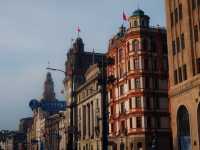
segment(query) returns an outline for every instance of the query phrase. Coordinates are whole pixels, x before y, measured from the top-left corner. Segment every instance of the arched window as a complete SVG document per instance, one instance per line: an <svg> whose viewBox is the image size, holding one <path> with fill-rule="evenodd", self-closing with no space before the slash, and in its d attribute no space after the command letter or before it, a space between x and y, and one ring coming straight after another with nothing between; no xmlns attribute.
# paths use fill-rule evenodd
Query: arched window
<svg viewBox="0 0 200 150"><path fill-rule="evenodd" d="M186 107L184 106L180 106L177 113L177 128L178 142L179 150L191 150L191 146L190 131L189 114Z"/></svg>
<svg viewBox="0 0 200 150"><path fill-rule="evenodd" d="M133 40L132 43L132 50L134 51L138 51L139 49L139 40Z"/></svg>

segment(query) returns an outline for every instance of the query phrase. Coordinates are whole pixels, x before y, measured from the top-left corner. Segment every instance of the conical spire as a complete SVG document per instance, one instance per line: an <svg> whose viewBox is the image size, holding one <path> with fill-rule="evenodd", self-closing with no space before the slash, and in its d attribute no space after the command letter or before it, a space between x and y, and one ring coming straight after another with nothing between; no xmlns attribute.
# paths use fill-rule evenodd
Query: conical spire
<svg viewBox="0 0 200 150"><path fill-rule="evenodd" d="M54 85L52 77L50 72L48 72L46 76L46 79L44 83L44 87L43 98L45 100L54 100L55 98Z"/></svg>

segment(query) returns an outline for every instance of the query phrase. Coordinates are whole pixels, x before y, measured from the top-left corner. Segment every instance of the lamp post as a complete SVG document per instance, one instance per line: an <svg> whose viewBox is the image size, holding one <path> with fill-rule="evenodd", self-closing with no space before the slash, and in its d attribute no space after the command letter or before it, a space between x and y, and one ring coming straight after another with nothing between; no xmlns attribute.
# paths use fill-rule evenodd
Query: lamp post
<svg viewBox="0 0 200 150"><path fill-rule="evenodd" d="M98 78L98 83L101 87L101 93L102 101L101 99L102 115L102 149L104 150L108 150L108 134L109 128L108 123L109 125L108 118L108 107L107 90L107 84L114 82L114 80L112 80L112 77L108 77L107 74L107 66L113 65L114 64L114 60L113 59L109 57L103 56L102 59L102 61L98 63L98 65L100 72Z"/></svg>

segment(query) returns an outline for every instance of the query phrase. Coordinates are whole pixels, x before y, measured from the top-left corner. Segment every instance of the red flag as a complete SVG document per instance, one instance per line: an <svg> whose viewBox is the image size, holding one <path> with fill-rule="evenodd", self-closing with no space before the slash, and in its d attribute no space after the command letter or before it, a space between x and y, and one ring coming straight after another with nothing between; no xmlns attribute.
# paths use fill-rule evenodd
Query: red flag
<svg viewBox="0 0 200 150"><path fill-rule="evenodd" d="M80 33L81 32L80 27L78 25L77 32Z"/></svg>
<svg viewBox="0 0 200 150"><path fill-rule="evenodd" d="M123 20L126 21L128 20L128 18L124 11L123 12Z"/></svg>

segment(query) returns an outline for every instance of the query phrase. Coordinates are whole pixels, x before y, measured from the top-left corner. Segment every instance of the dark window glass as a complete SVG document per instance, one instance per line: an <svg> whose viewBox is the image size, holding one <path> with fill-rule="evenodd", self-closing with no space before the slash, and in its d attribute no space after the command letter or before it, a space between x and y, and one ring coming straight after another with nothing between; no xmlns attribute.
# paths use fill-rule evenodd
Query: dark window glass
<svg viewBox="0 0 200 150"><path fill-rule="evenodd" d="M178 36L176 40L177 44L176 43L177 47L177 52L181 51L180 50L180 40Z"/></svg>
<svg viewBox="0 0 200 150"><path fill-rule="evenodd" d="M140 78L136 78L135 81L135 87L136 89L140 89L141 87L140 82Z"/></svg>
<svg viewBox="0 0 200 150"><path fill-rule="evenodd" d="M135 58L137 59L134 59L134 69L137 69L135 70L139 69L139 59Z"/></svg>
<svg viewBox="0 0 200 150"><path fill-rule="evenodd" d="M136 117L136 128L142 128L142 118L140 117Z"/></svg>
<svg viewBox="0 0 200 150"><path fill-rule="evenodd" d="M174 84L177 84L178 82L178 74L176 69L174 72Z"/></svg>
<svg viewBox="0 0 200 150"><path fill-rule="evenodd" d="M198 28L196 24L194 27L194 36L195 42L197 42L199 38L198 35Z"/></svg>
<svg viewBox="0 0 200 150"><path fill-rule="evenodd" d="M132 119L131 117L130 120L130 128L133 128Z"/></svg>
<svg viewBox="0 0 200 150"><path fill-rule="evenodd" d="M132 89L131 83L131 80L128 80L129 91L130 90Z"/></svg>
<svg viewBox="0 0 200 150"><path fill-rule="evenodd" d="M184 33L182 33L181 36L181 48L184 49L185 48L185 44Z"/></svg>
<svg viewBox="0 0 200 150"><path fill-rule="evenodd" d="M175 41L172 41L172 45L173 55L177 54L176 53L176 45Z"/></svg>
<svg viewBox="0 0 200 150"><path fill-rule="evenodd" d="M182 82L182 70L180 66L178 70L179 78L179 82Z"/></svg>
<svg viewBox="0 0 200 150"><path fill-rule="evenodd" d="M174 16L175 14L175 21L177 24L178 20L178 9L176 7L174 14L175 12Z"/></svg>
<svg viewBox="0 0 200 150"><path fill-rule="evenodd" d="M128 71L130 71L131 70L130 65L130 58L128 61Z"/></svg>
<svg viewBox="0 0 200 150"><path fill-rule="evenodd" d="M120 95L121 97L124 93L124 85L122 85L124 84L120 85Z"/></svg>
<svg viewBox="0 0 200 150"><path fill-rule="evenodd" d="M200 58L198 58L197 61L197 73L200 73Z"/></svg>
<svg viewBox="0 0 200 150"><path fill-rule="evenodd" d="M173 26L174 22L174 18L173 11L170 16L171 18L171 26Z"/></svg>
<svg viewBox="0 0 200 150"><path fill-rule="evenodd" d="M182 4L179 4L179 19L181 20L183 15L182 12Z"/></svg>
<svg viewBox="0 0 200 150"><path fill-rule="evenodd" d="M187 80L187 70L186 65L187 64L183 65L183 80Z"/></svg>
<svg viewBox="0 0 200 150"><path fill-rule="evenodd" d="M136 108L141 108L141 97L135 97L135 104Z"/></svg>
<svg viewBox="0 0 200 150"><path fill-rule="evenodd" d="M132 109L132 100L133 99L129 98L129 108Z"/></svg>

